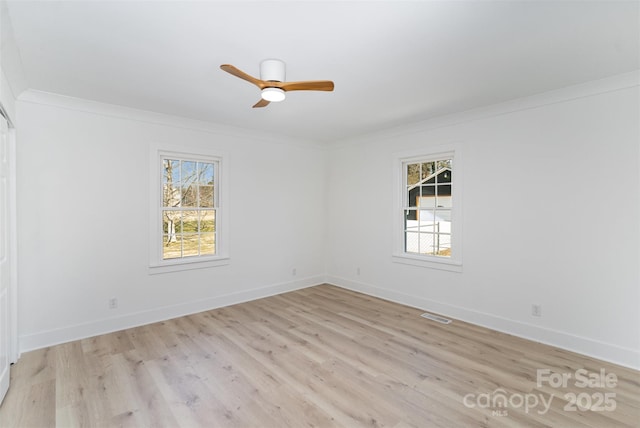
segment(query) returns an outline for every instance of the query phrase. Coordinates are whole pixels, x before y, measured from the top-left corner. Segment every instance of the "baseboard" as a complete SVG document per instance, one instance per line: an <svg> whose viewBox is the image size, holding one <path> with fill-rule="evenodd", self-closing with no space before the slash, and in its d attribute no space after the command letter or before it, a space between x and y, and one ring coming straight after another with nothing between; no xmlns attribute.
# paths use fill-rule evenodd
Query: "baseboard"
<svg viewBox="0 0 640 428"><path fill-rule="evenodd" d="M326 282L333 285L434 313L474 324L530 340L546 344L630 368L640 370L640 352L636 350L579 336L556 330L550 329L473 310L377 287L371 285L334 276L327 276Z"/></svg>
<svg viewBox="0 0 640 428"><path fill-rule="evenodd" d="M118 316L41 332L33 334L20 336L19 341L19 348L21 353L50 346L148 324L217 308L254 300L325 283L324 275L299 279L295 281L270 285L195 301L162 307L155 309Z"/></svg>
<svg viewBox="0 0 640 428"><path fill-rule="evenodd" d="M474 324L527 339L543 343L634 369L640 370L640 352L635 350L555 330L545 328L473 310L377 287L371 285L334 276L316 276L285 283L275 284L201 300L118 316L22 336L19 339L19 348L21 353L54 345L161 321L226 306L245 302L326 283L340 287Z"/></svg>

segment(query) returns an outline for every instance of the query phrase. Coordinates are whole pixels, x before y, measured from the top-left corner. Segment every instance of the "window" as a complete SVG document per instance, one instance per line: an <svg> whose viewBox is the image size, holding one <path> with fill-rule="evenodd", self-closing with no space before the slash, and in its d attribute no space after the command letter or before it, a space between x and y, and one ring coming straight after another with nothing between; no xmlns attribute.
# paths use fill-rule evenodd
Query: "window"
<svg viewBox="0 0 640 428"><path fill-rule="evenodd" d="M419 156L397 157L395 162L399 183L396 193L398 204L396 213L400 217L396 231L396 248L394 252L394 261L456 271L461 270L461 252L459 235L461 228L459 215L461 199L458 194L460 189L458 177L460 155L454 151L450 151Z"/></svg>
<svg viewBox="0 0 640 428"><path fill-rule="evenodd" d="M171 259L204 256L212 256L216 255L215 223L217 202L215 188L218 165L217 161L201 161L185 159L175 159L171 156L162 156L162 199L161 214L162 218L163 260Z"/></svg>
<svg viewBox="0 0 640 428"><path fill-rule="evenodd" d="M404 249L406 253L430 255L441 257L451 257L451 251L452 165L453 159L449 158L404 163L404 168L406 179L406 186L404 190Z"/></svg>
<svg viewBox="0 0 640 428"><path fill-rule="evenodd" d="M224 193L222 186L222 157L200 153L196 154L162 150L153 147L151 159L151 214L150 231L151 235L150 272L155 273L214 266L228 263L226 252L226 238L223 225Z"/></svg>

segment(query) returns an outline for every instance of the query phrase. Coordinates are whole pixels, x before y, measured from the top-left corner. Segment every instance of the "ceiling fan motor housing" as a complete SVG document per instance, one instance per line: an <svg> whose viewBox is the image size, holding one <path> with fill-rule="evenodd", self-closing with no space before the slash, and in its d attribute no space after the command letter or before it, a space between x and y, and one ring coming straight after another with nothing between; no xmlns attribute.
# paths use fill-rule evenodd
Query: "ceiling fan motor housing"
<svg viewBox="0 0 640 428"><path fill-rule="evenodd" d="M268 59L262 61L260 65L260 72L261 80L268 81L272 81L285 82L285 69L286 65L283 61L276 59Z"/></svg>

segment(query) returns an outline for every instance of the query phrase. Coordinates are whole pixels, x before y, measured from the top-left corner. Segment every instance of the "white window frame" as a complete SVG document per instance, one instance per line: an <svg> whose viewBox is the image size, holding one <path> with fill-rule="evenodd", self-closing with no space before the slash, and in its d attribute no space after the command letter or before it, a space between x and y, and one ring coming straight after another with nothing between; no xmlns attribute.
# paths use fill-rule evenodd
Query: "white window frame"
<svg viewBox="0 0 640 428"><path fill-rule="evenodd" d="M169 146L163 145L152 145L150 154L149 181L149 273L154 274L220 266L229 264L227 212L228 208L226 170L228 166L228 157L221 153L208 150ZM211 256L200 256L170 259L163 259L162 214L162 159L168 157L173 159L212 162L216 164L216 187L217 197L215 233L216 254Z"/></svg>
<svg viewBox="0 0 640 428"><path fill-rule="evenodd" d="M393 222L393 243L392 258L393 262L428 268L444 270L455 272L462 272L462 212L463 195L462 191L463 173L462 151L459 144L446 144L424 149L398 153L394 154L393 163L393 195L394 199ZM409 253L405 251L405 237L404 206L406 187L406 165L412 163L433 161L447 158L453 159L452 180L452 203L451 220L452 224L451 237L451 257L446 257Z"/></svg>

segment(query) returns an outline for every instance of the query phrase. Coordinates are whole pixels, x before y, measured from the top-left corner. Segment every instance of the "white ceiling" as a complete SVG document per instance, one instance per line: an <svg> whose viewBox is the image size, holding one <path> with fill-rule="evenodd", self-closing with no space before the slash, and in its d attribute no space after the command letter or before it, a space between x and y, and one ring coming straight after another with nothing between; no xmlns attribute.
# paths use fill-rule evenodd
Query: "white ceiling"
<svg viewBox="0 0 640 428"><path fill-rule="evenodd" d="M10 19L29 88L103 102L318 141L333 141L398 125L551 90L638 69L640 46L639 2L593 1L388 1L384 2L232 1L75 1L7 1ZM259 110L250 107L259 100L259 89L218 69L220 64L229 63L257 77L261 59L275 57L287 62L287 80L334 80L335 92L291 92L285 101Z"/></svg>

